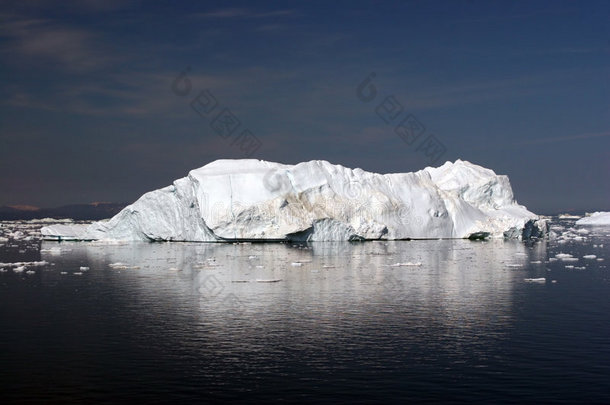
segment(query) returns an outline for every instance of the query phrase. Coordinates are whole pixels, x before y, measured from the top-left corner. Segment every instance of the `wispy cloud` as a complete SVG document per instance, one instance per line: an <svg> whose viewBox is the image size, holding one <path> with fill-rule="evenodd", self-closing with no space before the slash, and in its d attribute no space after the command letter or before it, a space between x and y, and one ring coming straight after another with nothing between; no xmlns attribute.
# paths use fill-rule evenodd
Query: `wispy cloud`
<svg viewBox="0 0 610 405"><path fill-rule="evenodd" d="M246 68L231 72L218 74L192 71L188 76L192 84L192 92L186 100L175 97L171 91L171 84L180 71L109 73L97 75L95 80L71 80L48 85L44 91L24 85L14 84L8 85L1 89L4 94L0 99L0 105L16 107L94 116L157 116L162 113L169 118L192 114L188 102L204 89L211 89L233 106L257 94L261 94L261 88L273 87L275 83L288 80L293 76L285 72L260 68Z"/></svg>
<svg viewBox="0 0 610 405"><path fill-rule="evenodd" d="M483 103L488 101L513 97L520 97L532 95L536 92L535 86L538 82L540 78L528 77L515 77L517 78L489 80L478 82L465 82L454 84L435 86L427 86L423 89L414 89L411 93L400 96L413 109L424 110Z"/></svg>
<svg viewBox="0 0 610 405"><path fill-rule="evenodd" d="M458 18L452 22L460 24L483 23L494 23L519 20L523 20L541 17L541 16L560 15L565 15L574 11L567 8L563 8L551 7L553 8L536 10L525 12L505 12L500 14L473 16L472 17ZM515 3L516 8L518 3Z"/></svg>
<svg viewBox="0 0 610 405"><path fill-rule="evenodd" d="M41 11L52 10L56 11L60 9L63 11L73 12L83 12L87 13L92 12L100 12L111 11L125 8L137 2L137 0L64 0L60 2L52 0L30 0L26 2L19 0L3 0L3 5L8 9L26 11L31 11L36 10Z"/></svg>
<svg viewBox="0 0 610 405"><path fill-rule="evenodd" d="M296 11L287 9L283 10L263 11L257 11L246 8L226 8L206 12L193 14L194 17L209 18L221 19L230 18L241 18L252 19L284 16L296 14Z"/></svg>
<svg viewBox="0 0 610 405"><path fill-rule="evenodd" d="M284 24L265 24L258 26L255 30L259 32L275 32L283 30L287 28L288 27Z"/></svg>
<svg viewBox="0 0 610 405"><path fill-rule="evenodd" d="M554 137L548 137L531 139L518 143L518 145L523 145L544 144L555 143L580 140L593 138L608 137L610 136L610 130L605 132L587 133L581 134L564 136Z"/></svg>
<svg viewBox="0 0 610 405"><path fill-rule="evenodd" d="M49 19L21 18L3 14L0 29L0 35L4 40L4 44L0 50L5 56L6 60L18 63L22 62L22 58L34 59L38 58L47 63L50 61L70 70L87 70L103 66L113 58L108 52L104 52L103 46L94 33L86 30L58 24Z"/></svg>

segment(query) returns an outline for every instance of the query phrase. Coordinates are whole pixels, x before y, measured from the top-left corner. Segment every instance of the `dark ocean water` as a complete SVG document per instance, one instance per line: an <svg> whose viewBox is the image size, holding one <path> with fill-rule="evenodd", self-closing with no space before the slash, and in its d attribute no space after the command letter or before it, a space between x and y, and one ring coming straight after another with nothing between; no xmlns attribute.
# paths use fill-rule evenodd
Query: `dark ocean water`
<svg viewBox="0 0 610 405"><path fill-rule="evenodd" d="M390 242L289 244L233 244L145 243L111 245L10 240L0 247L0 262L47 261L42 266L0 267L0 338L0 390L3 402L127 402L166 403L181 402L390 403L418 402L555 403L610 403L610 228L572 228L573 221L555 221L555 232L566 238L539 242L443 240ZM566 261L554 257L562 252L574 256ZM4 231L20 225L3 223Z"/></svg>

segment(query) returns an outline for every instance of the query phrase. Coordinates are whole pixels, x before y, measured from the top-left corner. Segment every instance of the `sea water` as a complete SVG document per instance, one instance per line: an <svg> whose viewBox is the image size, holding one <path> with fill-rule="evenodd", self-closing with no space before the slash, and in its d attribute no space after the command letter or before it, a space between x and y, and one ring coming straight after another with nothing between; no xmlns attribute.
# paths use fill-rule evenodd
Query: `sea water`
<svg viewBox="0 0 610 405"><path fill-rule="evenodd" d="M490 241L440 240L292 244L268 243L221 244L205 243L126 243L40 242L34 223L2 222L3 235L12 235L0 242L0 364L0 385L3 402L135 402L214 401L310 403L503 402L609 403L610 391L610 228L575 227L573 221L555 219L552 238L539 241L494 240Z"/></svg>

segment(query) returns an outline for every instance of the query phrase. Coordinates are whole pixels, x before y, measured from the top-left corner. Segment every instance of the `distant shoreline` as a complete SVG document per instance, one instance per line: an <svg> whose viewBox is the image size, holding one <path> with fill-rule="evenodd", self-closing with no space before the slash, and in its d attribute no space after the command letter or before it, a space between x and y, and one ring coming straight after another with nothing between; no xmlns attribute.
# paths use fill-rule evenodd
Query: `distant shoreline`
<svg viewBox="0 0 610 405"><path fill-rule="evenodd" d="M115 215L128 205L128 203L93 203L89 204L74 204L53 208L46 208L28 207L24 209L17 207L4 206L0 208L0 220L4 221L11 220L28 220L49 218L83 220L99 220L109 218Z"/></svg>

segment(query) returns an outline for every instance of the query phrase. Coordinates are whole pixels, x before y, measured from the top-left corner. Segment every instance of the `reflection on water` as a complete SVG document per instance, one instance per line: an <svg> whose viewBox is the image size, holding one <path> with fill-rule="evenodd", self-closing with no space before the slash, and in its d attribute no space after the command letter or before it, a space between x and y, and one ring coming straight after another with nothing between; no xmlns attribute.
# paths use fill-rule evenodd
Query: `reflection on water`
<svg viewBox="0 0 610 405"><path fill-rule="evenodd" d="M32 277L5 281L1 291L11 306L1 309L6 351L0 359L11 368L0 375L9 388L8 398L66 400L152 401L187 400L283 400L287 402L363 402L413 399L424 400L514 401L526 397L551 400L569 396L570 389L555 386L563 376L539 371L555 360L544 354L527 356L547 347L552 339L544 331L557 326L553 312L544 302L570 306L554 292L562 288L562 273L548 272L555 263L548 263L547 242L436 240L356 243L258 244L141 243L109 245L90 243L42 243L39 259L52 263ZM601 381L608 369L597 363L593 352L583 355L594 369L588 381ZM547 277L546 284L524 283L525 278ZM533 368L540 372L523 381L518 378ZM545 315L530 323L530 308ZM567 337L556 337L554 346L566 344ZM597 399L603 398L603 384L597 384ZM588 293L572 294L572 303ZM607 345L597 342L596 350L607 350ZM599 336L601 331L590 331L589 336Z"/></svg>
<svg viewBox="0 0 610 405"><path fill-rule="evenodd" d="M436 241L349 243L324 243L304 245L272 244L214 244L178 243L103 245L76 243L61 243L62 255L52 251L58 244L43 242L41 258L63 269L78 271L76 261L91 268L85 275L92 283L114 280L118 288L126 288L143 300L168 303L166 310L181 310L183 305L193 306L196 301L202 317L250 316L284 311L288 307L327 316L339 315L345 308L389 304L388 310L440 311L435 315L443 315L438 321L449 327L465 327L464 319L484 325L494 317L501 319L510 312L511 292L515 282L522 283L523 276L514 270L524 267L532 261L545 261L545 242L528 246L518 242L474 242L459 240ZM44 280L63 277L57 272L44 272Z"/></svg>

